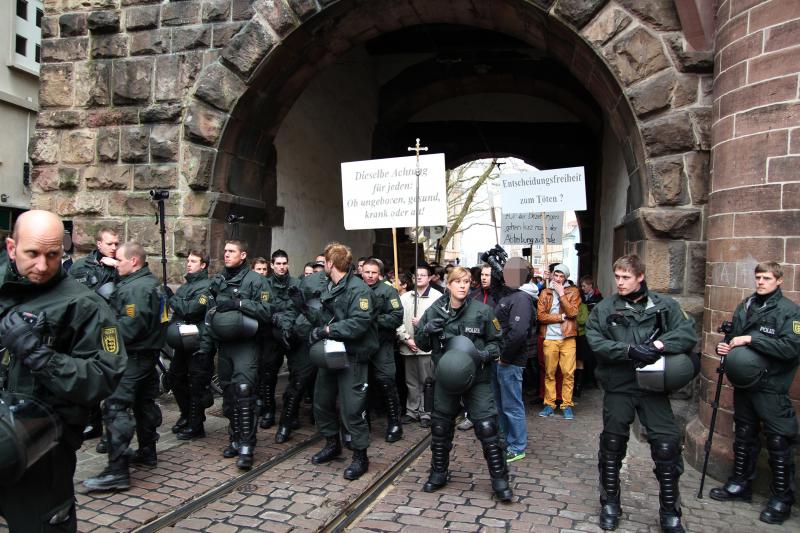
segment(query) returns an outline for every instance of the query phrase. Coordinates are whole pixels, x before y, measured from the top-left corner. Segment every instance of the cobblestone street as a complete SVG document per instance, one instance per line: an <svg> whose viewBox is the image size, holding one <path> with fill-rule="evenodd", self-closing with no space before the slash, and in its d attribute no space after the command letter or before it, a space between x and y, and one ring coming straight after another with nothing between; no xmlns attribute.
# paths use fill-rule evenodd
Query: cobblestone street
<svg viewBox="0 0 800 533"><path fill-rule="evenodd" d="M527 458L509 465L516 500L510 505L491 500L489 479L478 441L471 432L457 432L451 457L452 482L434 495L421 492L430 459L427 449L351 527L350 531L533 531L542 533L561 531L597 531L597 498L596 441L601 429L600 412L601 392L587 390L576 409L576 420L569 422L558 416L543 419L536 416L538 408L528 408L529 446ZM369 473L356 482L346 482L340 474L349 461L349 452L328 465L313 466L308 459L321 445L316 440L294 456L275 464L243 485L162 530L166 532L203 531L218 533L254 531L315 531L326 525L427 434L416 425L405 425L406 437L398 444L387 444L383 440L383 421L373 424ZM226 425L216 404L205 426L209 437L192 442L179 441L168 431L178 415L170 396L161 399L164 416L157 468L132 470L132 489L123 493L78 494L79 532L131 531L240 475L232 460L221 459L220 452L227 440ZM757 520L765 498L755 496L753 504L731 504L695 499L700 474L689 466L680 481L686 531L798 531L798 511L782 526L769 526ZM619 531L658 531L658 490L647 445L632 439L622 473L623 515ZM260 431L256 463L270 461L293 445L314 437L305 405L302 414L304 425L285 446L273 444L274 429ZM106 458L94 452L94 439L80 450L75 489L82 493L80 482L103 469ZM715 486L715 480L708 479L706 489Z"/></svg>

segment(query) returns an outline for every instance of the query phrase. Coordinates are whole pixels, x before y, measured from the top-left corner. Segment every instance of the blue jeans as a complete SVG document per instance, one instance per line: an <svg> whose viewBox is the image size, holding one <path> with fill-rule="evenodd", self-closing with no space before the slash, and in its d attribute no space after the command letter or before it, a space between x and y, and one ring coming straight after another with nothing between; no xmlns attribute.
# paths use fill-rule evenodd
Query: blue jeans
<svg viewBox="0 0 800 533"><path fill-rule="evenodd" d="M527 445L527 432L525 408L522 396L523 366L499 364L494 364L494 376L493 383L501 430L506 436L507 450L516 454L525 452Z"/></svg>

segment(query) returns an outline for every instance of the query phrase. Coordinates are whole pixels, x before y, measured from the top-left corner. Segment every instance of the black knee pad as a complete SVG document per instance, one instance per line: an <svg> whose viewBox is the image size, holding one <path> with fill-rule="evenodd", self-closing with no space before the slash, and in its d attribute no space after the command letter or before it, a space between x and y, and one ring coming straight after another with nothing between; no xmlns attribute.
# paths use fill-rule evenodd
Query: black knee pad
<svg viewBox="0 0 800 533"><path fill-rule="evenodd" d="M766 438L767 448L770 452L779 452L788 451L792 444L791 439L783 435L773 434L768 434Z"/></svg>
<svg viewBox="0 0 800 533"><path fill-rule="evenodd" d="M475 434L482 441L498 435L498 426L496 418L493 417L480 420L473 421Z"/></svg>
<svg viewBox="0 0 800 533"><path fill-rule="evenodd" d="M102 410L102 414L104 418L112 416L121 411L124 411L128 409L128 405L127 403L114 400L107 400L103 403Z"/></svg>
<svg viewBox="0 0 800 533"><path fill-rule="evenodd" d="M433 421L431 428L432 437L437 438L452 439L454 432L454 426L452 423L448 425L439 421Z"/></svg>
<svg viewBox="0 0 800 533"><path fill-rule="evenodd" d="M610 452L619 453L625 451L628 439L628 437L621 435L604 432L602 432L600 436L600 445L601 449Z"/></svg>
<svg viewBox="0 0 800 533"><path fill-rule="evenodd" d="M681 450L679 442L675 440L661 440L657 441L652 441L650 442L652 458L656 461L670 461L679 457Z"/></svg>
<svg viewBox="0 0 800 533"><path fill-rule="evenodd" d="M253 395L253 388L250 384L244 383L235 383L234 386L234 393L237 398L244 398L249 397Z"/></svg>
<svg viewBox="0 0 800 533"><path fill-rule="evenodd" d="M756 439L758 435L758 428L756 425L744 422L735 421L735 438L744 441L752 441Z"/></svg>

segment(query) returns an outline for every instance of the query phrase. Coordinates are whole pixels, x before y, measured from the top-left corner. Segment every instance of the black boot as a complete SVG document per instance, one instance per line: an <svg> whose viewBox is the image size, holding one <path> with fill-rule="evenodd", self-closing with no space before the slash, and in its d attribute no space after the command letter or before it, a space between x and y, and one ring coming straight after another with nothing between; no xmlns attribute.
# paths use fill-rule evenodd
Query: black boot
<svg viewBox="0 0 800 533"><path fill-rule="evenodd" d="M383 391L387 406L387 425L385 437L386 442L395 442L401 439L403 435L403 430L401 418L401 409L397 389L394 382L381 382L380 384Z"/></svg>
<svg viewBox="0 0 800 533"><path fill-rule="evenodd" d="M157 456L155 443L145 444L140 443L138 449L131 454L130 455L128 460L129 464L153 467L157 465Z"/></svg>
<svg viewBox="0 0 800 533"><path fill-rule="evenodd" d="M261 402L259 413L261 417L259 425L262 429L268 429L275 425L275 379L272 374L264 374L259 385L259 399Z"/></svg>
<svg viewBox="0 0 800 533"><path fill-rule="evenodd" d="M755 476L756 463L760 447L756 425L741 423L737 421L735 425L735 436L733 445L734 459L733 473L722 487L713 488L708 495L713 499L720 501L740 500L750 502L752 498L752 482Z"/></svg>
<svg viewBox="0 0 800 533"><path fill-rule="evenodd" d="M188 440L205 437L204 424L205 417L204 410L204 400L202 396L193 396L189 406L188 419L187 423L177 434L177 439L182 440Z"/></svg>
<svg viewBox="0 0 800 533"><path fill-rule="evenodd" d="M368 471L369 462L366 449L360 450L353 450L352 462L344 471L343 477L348 480L355 480L359 478Z"/></svg>
<svg viewBox="0 0 800 533"><path fill-rule="evenodd" d="M327 436L325 446L317 453L311 459L312 464L323 464L329 462L337 457L341 456L342 448L338 434L333 436Z"/></svg>
<svg viewBox="0 0 800 533"><path fill-rule="evenodd" d="M176 375L170 374L169 379L172 386L173 396L179 409L179 418L171 428L172 433L177 434L180 430L186 426L189 418L190 400L188 383Z"/></svg>
<svg viewBox="0 0 800 533"><path fill-rule="evenodd" d="M508 472L505 453L500 445L496 418L489 418L473 422L475 434L481 442L484 456L486 460L491 480L492 487L495 497L502 502L510 502L513 497L513 493L510 487L508 477Z"/></svg>
<svg viewBox="0 0 800 533"><path fill-rule="evenodd" d="M685 531L681 523L680 495L679 490L679 479L682 470L680 450L680 445L676 440L651 441L651 455L655 463L654 472L658 480L660 487L659 499L660 503L659 513L661 529L666 533L684 533Z"/></svg>
<svg viewBox="0 0 800 533"><path fill-rule="evenodd" d="M342 428L342 442L345 448L350 449L348 450L353 450L352 445L352 434L348 433L346 429Z"/></svg>
<svg viewBox="0 0 800 533"><path fill-rule="evenodd" d="M284 443L289 439L292 430L298 422L299 405L302 398L302 391L295 385L289 388L284 396L284 402L279 426L275 436L275 443Z"/></svg>
<svg viewBox="0 0 800 533"><path fill-rule="evenodd" d="M452 423L448 425L439 420L435 420L432 424L431 431L431 467L428 479L422 488L424 492L433 492L443 487L447 484L449 476L449 453L452 447L452 442L454 429Z"/></svg>
<svg viewBox="0 0 800 533"><path fill-rule="evenodd" d="M760 521L772 524L781 524L791 516L791 507L795 501L794 494L794 480L795 474L794 455L790 439L782 435L770 434L766 437L769 454L769 464L772 475L771 491L772 495L759 517Z"/></svg>
<svg viewBox="0 0 800 533"><path fill-rule="evenodd" d="M599 525L604 530L615 530L618 525L621 513L620 498L620 483L619 472L626 453L627 437L603 432L600 437L600 444L598 468L599 472L601 511Z"/></svg>
<svg viewBox="0 0 800 533"><path fill-rule="evenodd" d="M234 385L229 385L225 391L225 400L224 411L229 420L228 432L229 434L229 444L223 450L222 454L224 458L232 458L239 455L240 441L240 435L239 431L240 423L240 413L236 406L236 400L233 391Z"/></svg>
<svg viewBox="0 0 800 533"><path fill-rule="evenodd" d="M235 392L236 396L235 407L239 414L239 456L236 462L237 467L244 470L249 470L253 464L253 458L254 448L256 444L256 401L251 385L240 383L235 385Z"/></svg>
<svg viewBox="0 0 800 533"><path fill-rule="evenodd" d="M95 447L95 451L100 454L104 454L108 453L108 445L105 434L100 439Z"/></svg>
<svg viewBox="0 0 800 533"><path fill-rule="evenodd" d="M130 478L128 464L128 459L124 455L113 461L110 461L106 468L97 476L84 480L83 485L90 491L107 491L126 490L130 488Z"/></svg>

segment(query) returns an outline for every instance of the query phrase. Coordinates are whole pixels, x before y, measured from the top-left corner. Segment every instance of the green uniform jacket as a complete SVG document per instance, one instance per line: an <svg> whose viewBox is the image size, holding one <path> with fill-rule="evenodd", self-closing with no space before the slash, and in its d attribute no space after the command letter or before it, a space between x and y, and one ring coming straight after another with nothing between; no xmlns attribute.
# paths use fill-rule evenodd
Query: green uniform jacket
<svg viewBox="0 0 800 533"><path fill-rule="evenodd" d="M297 313L291 300L288 294L289 288L300 285L299 280L288 275L279 276L273 273L265 279L270 288L270 303L273 309L273 313L280 313L280 321L278 326L273 326L273 338L280 338L282 331L292 331L293 325L297 316Z"/></svg>
<svg viewBox="0 0 800 533"><path fill-rule="evenodd" d="M753 302L755 294L750 296L738 305L734 313L732 336L750 335L752 339L749 346L765 356L770 365L759 389L784 394L789 391L800 360L800 306L783 296L779 287L766 301L763 307L753 310L748 320L748 308Z"/></svg>
<svg viewBox="0 0 800 533"><path fill-rule="evenodd" d="M209 288L212 281L208 278L208 269L203 269L199 271L185 276L187 282L180 286L175 293L169 300L169 304L173 312L172 320L175 322L180 322L188 324L194 324L202 326L209 302Z"/></svg>
<svg viewBox="0 0 800 533"><path fill-rule="evenodd" d="M465 336L471 339L477 349L486 349L493 358L499 358L502 352L503 342L501 327L492 308L475 299L467 298L462 306L455 310L450 307L450 294L444 294L425 311L415 329L415 342L422 351L431 351L434 363L438 362L449 339L461 335ZM426 323L437 317L445 318L444 330L441 334L430 335L423 333ZM491 365L484 365L485 369L489 369Z"/></svg>
<svg viewBox="0 0 800 533"><path fill-rule="evenodd" d="M259 325L259 332L267 331L271 324L272 307L270 303L272 300L269 286L265 278L252 270L245 264L237 274L230 279L226 280L222 272L218 273L212 277L209 290L213 306L228 300L235 299L240 301L240 309L242 313L258 321ZM211 328L206 328L201 339L201 351L208 353L214 353L213 344L217 341Z"/></svg>
<svg viewBox="0 0 800 533"><path fill-rule="evenodd" d="M698 341L694 326L694 320L685 313L674 299L648 291L646 295L647 302L644 308L630 304L616 294L599 302L590 315L586 325L586 334L587 340L597 359L596 376L606 391L611 392L638 393L643 391L636 385L635 364L627 357L629 346L645 342L656 327L656 311L661 310L663 331L657 339L664 343L664 355L684 353L691 353Z"/></svg>
<svg viewBox="0 0 800 533"><path fill-rule="evenodd" d="M116 269L102 264L98 261L101 257L99 251L93 250L92 252L74 262L69 271L69 276L90 289L95 290L99 288L109 281L117 282L118 278Z"/></svg>
<svg viewBox="0 0 800 533"><path fill-rule="evenodd" d="M121 277L111 298L110 304L116 315L119 326L120 333L128 353L151 352L160 350L164 344L166 335L166 323L162 311L163 290L160 283L151 272L146 263L141 269L126 276Z"/></svg>
<svg viewBox="0 0 800 533"><path fill-rule="evenodd" d="M55 353L40 371L32 371L7 352L0 356L0 372L7 372L7 381L4 390L31 395L50 405L65 424L62 440L73 449L79 448L82 440L82 431L88 419L90 409L113 392L125 369L127 357L112 311L103 299L66 275L63 271L44 285L34 285L18 275L4 250L0 255L0 320L10 312L46 313L46 321L49 332L45 340Z"/></svg>
<svg viewBox="0 0 800 533"><path fill-rule="evenodd" d="M379 347L377 327L372 314L374 306L372 291L363 280L354 275L352 269L336 284L329 280L320 296L321 309L317 311L312 308L306 309L306 316L313 327L330 325L330 338L344 342L348 355L355 356L358 362L367 362Z"/></svg>
<svg viewBox="0 0 800 533"><path fill-rule="evenodd" d="M299 287L303 294L307 305L318 308L320 295L325 289L330 280L324 271L318 271L300 279L299 283ZM294 333L301 340L306 341L313 327L304 313L298 312L294 326Z"/></svg>
<svg viewBox="0 0 800 533"><path fill-rule="evenodd" d="M390 282L384 280L376 283L371 287L373 296L375 317L378 326L379 338L381 342L388 342L394 343L397 328L403 324L404 313L398 292Z"/></svg>

